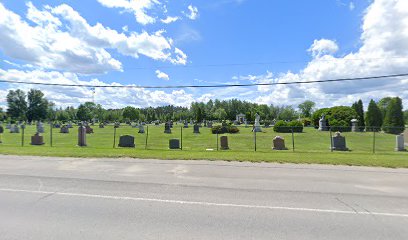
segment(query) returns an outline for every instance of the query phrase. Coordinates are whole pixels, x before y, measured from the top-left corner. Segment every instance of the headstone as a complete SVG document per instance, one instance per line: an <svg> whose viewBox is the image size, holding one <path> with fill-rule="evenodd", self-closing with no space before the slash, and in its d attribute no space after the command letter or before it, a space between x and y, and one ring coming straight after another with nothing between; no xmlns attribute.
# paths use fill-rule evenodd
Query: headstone
<svg viewBox="0 0 408 240"><path fill-rule="evenodd" d="M180 149L180 140L178 139L170 139L169 142L169 149Z"/></svg>
<svg viewBox="0 0 408 240"><path fill-rule="evenodd" d="M20 131L20 130L17 124L16 124L10 128L10 133L19 133Z"/></svg>
<svg viewBox="0 0 408 240"><path fill-rule="evenodd" d="M78 146L84 147L82 146L87 146L86 141L86 128L83 126L79 126L78 131Z"/></svg>
<svg viewBox="0 0 408 240"><path fill-rule="evenodd" d="M99 126L99 128L104 128L106 126L102 123L100 123Z"/></svg>
<svg viewBox="0 0 408 240"><path fill-rule="evenodd" d="M360 120L354 119L352 119L351 122L352 126L351 130L353 131L351 132L359 132L360 130L358 125L359 121Z"/></svg>
<svg viewBox="0 0 408 240"><path fill-rule="evenodd" d="M325 115L324 113L321 117L321 119L319 121L319 126L318 130L321 131L326 131L328 130L325 117Z"/></svg>
<svg viewBox="0 0 408 240"><path fill-rule="evenodd" d="M253 132L262 132L262 130L260 126L260 116L257 112L255 118L255 123L254 127Z"/></svg>
<svg viewBox="0 0 408 240"><path fill-rule="evenodd" d="M194 129L193 133L196 134L200 134L200 130L198 129L200 129L199 125L195 124L197 125L194 125Z"/></svg>
<svg viewBox="0 0 408 240"><path fill-rule="evenodd" d="M211 121L209 122L208 122L207 126L208 128L212 128L213 126L213 122Z"/></svg>
<svg viewBox="0 0 408 240"><path fill-rule="evenodd" d="M221 146L221 150L227 150L229 149L228 142L228 137L226 136L221 136L220 138Z"/></svg>
<svg viewBox="0 0 408 240"><path fill-rule="evenodd" d="M10 130L12 126L11 124L7 124L6 127L6 129Z"/></svg>
<svg viewBox="0 0 408 240"><path fill-rule="evenodd" d="M165 128L164 133L169 134L173 133L171 132L170 123L168 122L165 123Z"/></svg>
<svg viewBox="0 0 408 240"><path fill-rule="evenodd" d="M401 135L397 135L396 138L396 146L395 151L406 151L404 141L404 136L402 133Z"/></svg>
<svg viewBox="0 0 408 240"><path fill-rule="evenodd" d="M139 125L135 123L131 125L133 129L134 128L139 128Z"/></svg>
<svg viewBox="0 0 408 240"><path fill-rule="evenodd" d="M44 133L44 128L43 123L39 122L38 121L37 125L36 129L37 127L37 133Z"/></svg>
<svg viewBox="0 0 408 240"><path fill-rule="evenodd" d="M144 126L143 125L139 125L139 129L138 133L140 134L144 134L145 132Z"/></svg>
<svg viewBox="0 0 408 240"><path fill-rule="evenodd" d="M60 133L67 134L69 133L69 128L65 125L61 127L60 132Z"/></svg>
<svg viewBox="0 0 408 240"><path fill-rule="evenodd" d="M86 128L86 133L89 134L93 134L94 133L93 128L92 128L88 125L84 128Z"/></svg>
<svg viewBox="0 0 408 240"><path fill-rule="evenodd" d="M342 137L340 132L336 132L335 134L336 135L332 137L332 150L337 151L346 151L350 150L346 147L346 140L344 136L343 135Z"/></svg>
<svg viewBox="0 0 408 240"><path fill-rule="evenodd" d="M119 128L120 127L120 123L119 122L115 122L114 124L114 128Z"/></svg>
<svg viewBox="0 0 408 240"><path fill-rule="evenodd" d="M184 122L184 128L188 128L189 126L188 127L188 122L186 122L188 121Z"/></svg>
<svg viewBox="0 0 408 240"><path fill-rule="evenodd" d="M170 128L173 128L173 122L171 120L170 122L169 125L170 123Z"/></svg>
<svg viewBox="0 0 408 240"><path fill-rule="evenodd" d="M61 127L59 123L55 123L57 124L54 124L54 128L60 128Z"/></svg>
<svg viewBox="0 0 408 240"><path fill-rule="evenodd" d="M134 138L135 140L134 136L128 135L123 135L125 136L120 136L119 143L119 147L129 148L133 148L135 147Z"/></svg>
<svg viewBox="0 0 408 240"><path fill-rule="evenodd" d="M404 134L404 143L407 147L408 145L408 128L404 131L403 136Z"/></svg>
<svg viewBox="0 0 408 240"><path fill-rule="evenodd" d="M264 128L269 128L270 127L269 123L265 123Z"/></svg>
<svg viewBox="0 0 408 240"><path fill-rule="evenodd" d="M277 136L273 139L273 150L288 150L285 146L285 141L283 137Z"/></svg>
<svg viewBox="0 0 408 240"><path fill-rule="evenodd" d="M39 136L41 135L38 133L35 134L35 135L31 137L31 145L44 145L43 136Z"/></svg>
<svg viewBox="0 0 408 240"><path fill-rule="evenodd" d="M67 126L67 128L73 128L73 127L72 123L68 123Z"/></svg>
<svg viewBox="0 0 408 240"><path fill-rule="evenodd" d="M4 133L4 129L3 126L0 126L0 134L3 134Z"/></svg>

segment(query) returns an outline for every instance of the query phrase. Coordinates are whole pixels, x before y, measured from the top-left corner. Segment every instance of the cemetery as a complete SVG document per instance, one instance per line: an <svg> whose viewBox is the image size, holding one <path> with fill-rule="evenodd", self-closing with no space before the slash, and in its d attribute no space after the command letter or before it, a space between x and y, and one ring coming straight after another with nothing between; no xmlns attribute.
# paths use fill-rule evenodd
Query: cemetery
<svg viewBox="0 0 408 240"><path fill-rule="evenodd" d="M408 131L403 135L388 134L383 132L364 132L358 131L342 132L321 131L312 127L304 127L301 132L292 131L275 132L273 128L261 128L261 132L254 131L255 127L236 126L228 124L228 128L236 129L235 133L225 132L213 133L212 128L192 124L186 129L184 122L180 123L167 123L139 125L136 129L129 125L107 124L102 128L91 129L88 125L80 127L74 124L71 131L56 129L47 124L40 124L42 132L38 132L38 125L27 125L24 130L24 146L22 146L22 128L16 133L4 131L1 138L0 152L8 154L58 155L75 156L126 156L164 158L189 159L207 159L234 160L296 162L328 162L334 164L341 164L351 162L366 165L378 164L386 167L394 161L397 166L408 166L406 147ZM210 123L215 128L222 128L222 123ZM17 131L16 125L12 125L13 132Z"/></svg>

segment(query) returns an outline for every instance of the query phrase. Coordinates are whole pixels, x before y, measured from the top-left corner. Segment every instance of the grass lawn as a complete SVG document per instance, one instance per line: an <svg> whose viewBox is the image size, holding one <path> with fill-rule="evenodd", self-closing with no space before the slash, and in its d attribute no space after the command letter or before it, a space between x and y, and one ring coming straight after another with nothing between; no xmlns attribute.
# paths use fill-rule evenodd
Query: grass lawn
<svg viewBox="0 0 408 240"><path fill-rule="evenodd" d="M0 146L0 154L75 157L126 157L164 159L194 159L217 160L263 162L302 163L334 164L366 166L401 167L408 167L408 152L394 152L395 142L395 135L380 133L375 133L375 145L373 133L344 133L347 143L347 147L352 151L346 152L330 152L330 132L320 132L312 128L305 128L304 133L294 133L295 150L293 149L292 134L282 133L275 133L272 128L264 128L262 133L257 133L257 149L255 153L254 135L250 128L240 127L240 134L228 134L230 151L217 151L217 136L211 133L209 128L200 128L201 134L193 134L193 128L182 129L180 124L173 127L172 134L163 134L164 126L149 126L144 129L149 132L146 146L146 140L147 134L138 134L138 129L123 125L117 129L116 148L113 148L114 138L114 130L112 125L102 129L94 126L94 134L87 135L88 147L77 147L77 127L70 129L70 134L61 134L58 129L53 129L52 137L53 141L52 148L50 144L50 127L45 124L44 140L46 144L42 146L30 146L31 137L35 132L35 126L26 126L24 137L24 147L21 146L22 134L10 134L7 129L2 136L3 142ZM127 134L135 135L136 149L126 149L117 147L119 136ZM278 135L284 137L288 151L272 151L272 139ZM181 137L181 130L183 131L183 150L168 150L168 143L169 139ZM372 153L375 146L375 154Z"/></svg>

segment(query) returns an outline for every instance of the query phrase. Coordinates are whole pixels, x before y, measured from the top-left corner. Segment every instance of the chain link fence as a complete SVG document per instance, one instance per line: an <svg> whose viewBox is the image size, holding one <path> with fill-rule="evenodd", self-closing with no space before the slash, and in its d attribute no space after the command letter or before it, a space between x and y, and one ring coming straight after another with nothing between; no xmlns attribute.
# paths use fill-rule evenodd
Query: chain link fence
<svg viewBox="0 0 408 240"><path fill-rule="evenodd" d="M344 138L344 150L365 153L390 153L398 150L397 135L378 131L343 132L338 136L329 128L324 132L311 127L304 127L302 132L294 131L294 128L289 127L282 132L275 132L273 127L263 127L261 132L254 132L252 126L235 126L237 133L224 133L205 126L199 127L199 133L194 133L194 126L175 123L166 134L164 125L144 125L144 133L139 133L139 127L121 124L117 129L112 125L107 125L102 128L98 126L90 126L93 131L86 136L87 147L100 149L119 148L119 143L121 136L129 135L134 136L135 149L158 150L168 150L170 139L177 139L180 143L180 151L221 151L221 143L220 138L225 135L228 139L228 145L229 151L258 152L272 152L274 147L274 139L279 138L284 139L285 151L300 152L324 152L340 150L333 145L339 142L333 138ZM37 132L36 125L28 125L23 128L19 127L18 133L11 133L12 129L4 128L1 137L1 147L50 147L61 148L78 146L78 125L70 127L67 133L62 133L61 129L45 123L44 130L40 135L44 144L40 146L32 146L32 138ZM398 132L404 132L405 128L392 128ZM408 135L407 129L404 135ZM407 145L408 140L404 140Z"/></svg>

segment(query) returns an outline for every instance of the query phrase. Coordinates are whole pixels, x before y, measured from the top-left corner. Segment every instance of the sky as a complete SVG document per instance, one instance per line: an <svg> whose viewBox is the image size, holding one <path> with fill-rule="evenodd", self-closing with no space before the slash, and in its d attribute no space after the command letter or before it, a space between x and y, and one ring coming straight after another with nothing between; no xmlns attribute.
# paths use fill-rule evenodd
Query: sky
<svg viewBox="0 0 408 240"><path fill-rule="evenodd" d="M89 0L83 1L65 0L34 0L28 1L0 0L0 80L74 84L156 86L197 85L300 82L342 78L365 77L408 73L408 1L404 0L273 0ZM76 106L87 101L93 101L107 108L162 106L167 105L190 106L191 102L234 98L262 104L287 105L295 106L306 100L315 101L318 108L339 105L350 105L361 98L367 106L370 99L378 100L389 95L402 97L404 105L408 107L408 77L400 78L330 83L246 87L166 89L128 88L110 88L96 89L77 87L40 86L0 83L0 106L6 107L6 95L9 90L19 88L27 91L31 88L41 89L47 98L61 107Z"/></svg>

